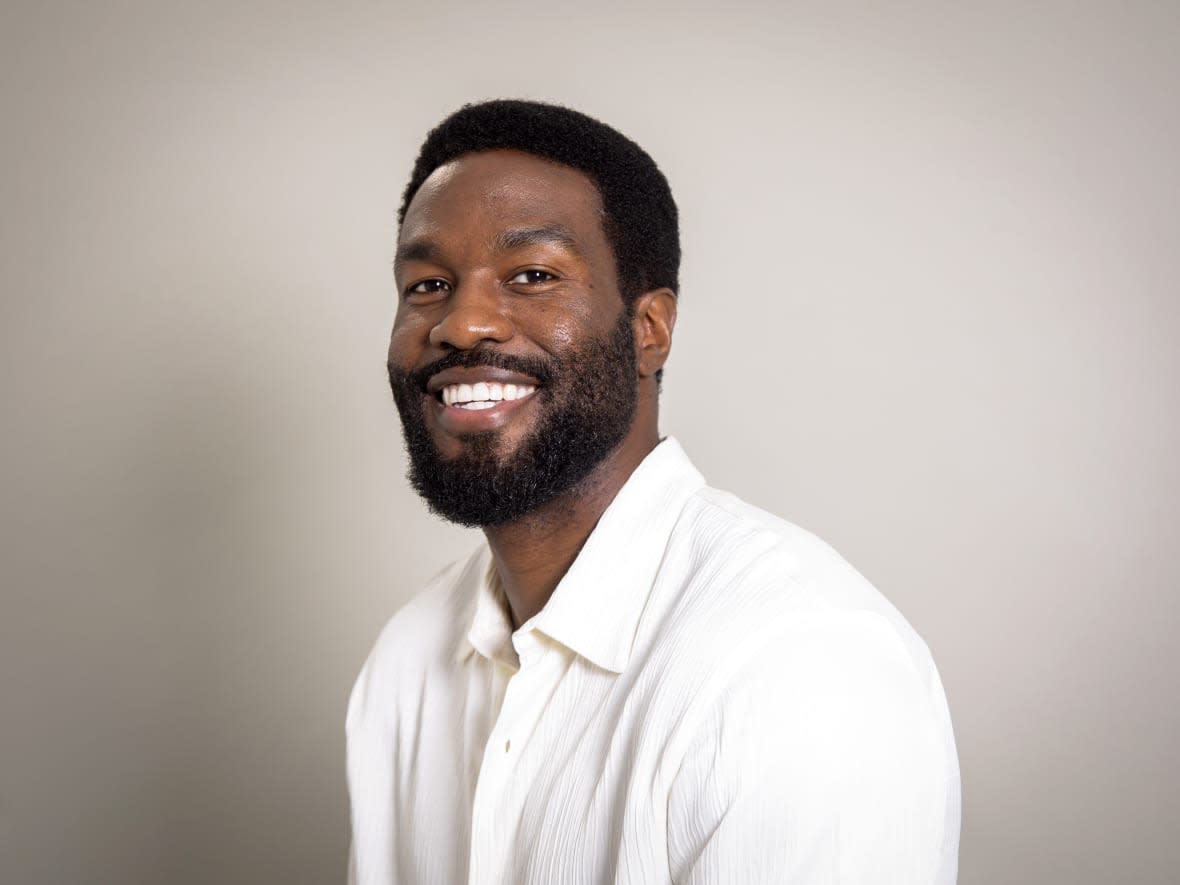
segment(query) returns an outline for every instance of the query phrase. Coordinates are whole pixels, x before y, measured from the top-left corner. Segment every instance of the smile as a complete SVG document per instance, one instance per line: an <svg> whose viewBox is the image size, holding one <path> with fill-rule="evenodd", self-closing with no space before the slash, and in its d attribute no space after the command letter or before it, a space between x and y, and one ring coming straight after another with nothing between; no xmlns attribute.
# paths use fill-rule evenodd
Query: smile
<svg viewBox="0 0 1180 885"><path fill-rule="evenodd" d="M493 408L501 402L520 400L532 395L536 389L535 385L507 383L502 383L495 381L479 381L474 383L454 383L446 385L438 391L437 396L445 406L469 410L481 410Z"/></svg>
<svg viewBox="0 0 1180 885"><path fill-rule="evenodd" d="M425 392L438 428L446 434L459 435L499 430L529 409L542 385L536 377L494 366L451 367L441 371L428 378Z"/></svg>

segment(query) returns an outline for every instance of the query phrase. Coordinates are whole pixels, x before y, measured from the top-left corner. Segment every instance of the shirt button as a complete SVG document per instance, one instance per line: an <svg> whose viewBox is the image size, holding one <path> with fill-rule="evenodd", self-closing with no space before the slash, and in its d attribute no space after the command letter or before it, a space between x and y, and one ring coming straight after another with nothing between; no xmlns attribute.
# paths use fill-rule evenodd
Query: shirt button
<svg viewBox="0 0 1180 885"><path fill-rule="evenodd" d="M510 751L511 741L509 738L505 743L504 749L507 754Z"/></svg>

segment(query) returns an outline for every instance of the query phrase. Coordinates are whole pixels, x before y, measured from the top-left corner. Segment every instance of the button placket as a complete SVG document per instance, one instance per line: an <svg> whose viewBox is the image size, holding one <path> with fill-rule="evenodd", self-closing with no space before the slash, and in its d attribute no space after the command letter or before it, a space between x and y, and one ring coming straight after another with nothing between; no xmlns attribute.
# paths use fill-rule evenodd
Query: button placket
<svg viewBox="0 0 1180 885"><path fill-rule="evenodd" d="M471 852L469 867L472 882L488 880L489 871L502 869L506 840L503 834L497 832L497 822L506 820L507 816L500 814L505 800L505 790L516 760L516 754L511 754L511 733L518 725L522 714L527 707L528 690L522 669L509 678L500 710L486 744L473 798Z"/></svg>
<svg viewBox="0 0 1180 885"><path fill-rule="evenodd" d="M509 806L522 800L528 788L520 783L520 766L527 743L527 737L535 728L546 707L551 692L546 689L546 681L555 674L540 664L546 659L547 644L531 632L512 637L520 667L508 680L502 704L485 746L473 800L471 854L470 861L471 881L495 881L508 862L507 855L516 831L506 831L510 821L517 821L519 809Z"/></svg>

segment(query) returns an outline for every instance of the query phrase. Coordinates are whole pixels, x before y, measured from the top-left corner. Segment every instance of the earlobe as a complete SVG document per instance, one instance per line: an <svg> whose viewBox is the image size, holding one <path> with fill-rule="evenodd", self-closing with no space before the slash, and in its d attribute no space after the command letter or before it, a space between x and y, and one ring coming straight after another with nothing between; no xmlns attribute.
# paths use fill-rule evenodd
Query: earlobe
<svg viewBox="0 0 1180 885"><path fill-rule="evenodd" d="M637 360L640 377L654 376L664 365L671 350L672 335L677 313L677 294L670 289L662 288L644 293L637 299L634 310L637 339Z"/></svg>

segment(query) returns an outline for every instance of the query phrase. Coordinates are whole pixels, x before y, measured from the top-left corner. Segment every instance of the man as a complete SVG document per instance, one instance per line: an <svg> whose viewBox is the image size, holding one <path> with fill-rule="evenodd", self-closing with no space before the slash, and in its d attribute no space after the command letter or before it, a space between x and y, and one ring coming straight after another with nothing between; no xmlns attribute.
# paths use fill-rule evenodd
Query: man
<svg viewBox="0 0 1180 885"><path fill-rule="evenodd" d="M399 299L389 352L389 375L410 455L410 480L436 514L483 529L487 544L440 574L389 622L356 683L348 714L353 880L362 883L743 883L944 885L955 881L959 822L959 772L945 698L927 649L899 613L819 539L706 485L677 443L658 434L658 394L677 311L679 248L676 207L664 176L645 152L616 131L572 110L530 102L496 101L462 108L427 135L404 196L395 263Z"/></svg>

